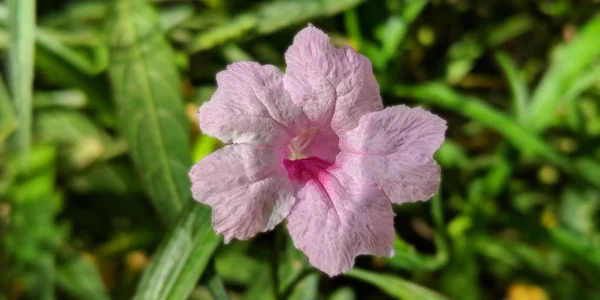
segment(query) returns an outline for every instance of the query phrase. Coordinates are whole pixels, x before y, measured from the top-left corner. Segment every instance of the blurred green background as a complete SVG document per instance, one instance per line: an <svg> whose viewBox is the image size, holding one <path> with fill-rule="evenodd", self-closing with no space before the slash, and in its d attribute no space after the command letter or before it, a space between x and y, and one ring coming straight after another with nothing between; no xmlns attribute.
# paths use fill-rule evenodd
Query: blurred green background
<svg viewBox="0 0 600 300"><path fill-rule="evenodd" d="M3 61L0 93L0 299L339 299L495 299L526 300L557 299L600 299L600 1L594 0L489 0L282 0L278 1L194 0L10 0L0 3L0 54ZM292 245L284 225L248 241L224 245L210 227L210 210L191 201L187 172L193 162L223 145L199 132L194 112L215 90L215 73L234 61L251 60L284 68L283 54L297 32L310 22L326 31L337 45L352 46L372 60L386 106L400 103L423 106L448 120L447 140L435 156L443 168L442 186L432 201L396 206L396 257L388 259L361 256L352 272L332 279L316 271Z"/></svg>

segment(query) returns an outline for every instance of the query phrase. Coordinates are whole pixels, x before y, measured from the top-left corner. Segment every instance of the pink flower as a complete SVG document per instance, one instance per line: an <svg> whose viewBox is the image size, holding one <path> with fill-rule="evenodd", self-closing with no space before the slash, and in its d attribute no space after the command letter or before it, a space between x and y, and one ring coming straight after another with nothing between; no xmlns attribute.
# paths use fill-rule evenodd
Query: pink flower
<svg viewBox="0 0 600 300"><path fill-rule="evenodd" d="M210 101L200 107L199 117L201 131L230 144L199 161L190 171L194 199L212 207L212 224L216 232L224 235L225 243L233 239L248 239L260 232L269 231L285 219L295 246L306 254L311 264L331 276L345 272L352 268L356 255L366 254L393 256L394 229L392 204L428 199L437 191L440 181L440 168L432 156L444 140L446 125L444 120L419 108L412 109L402 105L384 108L369 59L347 47L339 49L334 47L325 33L311 25L298 33L285 55L287 70L284 75L276 67L249 62L234 63L216 75L218 88Z"/></svg>

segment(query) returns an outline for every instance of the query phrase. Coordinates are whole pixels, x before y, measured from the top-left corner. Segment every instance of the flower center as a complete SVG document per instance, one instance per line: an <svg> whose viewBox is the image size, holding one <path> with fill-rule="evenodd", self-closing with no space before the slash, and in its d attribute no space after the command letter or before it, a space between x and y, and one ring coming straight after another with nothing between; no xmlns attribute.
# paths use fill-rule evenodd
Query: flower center
<svg viewBox="0 0 600 300"><path fill-rule="evenodd" d="M339 139L333 131L321 128L312 127L307 130L302 132L290 141L288 145L283 147L281 154L282 164L287 170L289 178L296 181L306 182L311 179L318 180L320 174L334 164L336 155L339 153Z"/></svg>
<svg viewBox="0 0 600 300"><path fill-rule="evenodd" d="M288 152L287 159L292 160L297 160L305 158L309 156L306 152L307 148L311 145L315 136L316 136L319 131L318 129L313 127L295 137L295 138L291 140L290 144L288 146Z"/></svg>

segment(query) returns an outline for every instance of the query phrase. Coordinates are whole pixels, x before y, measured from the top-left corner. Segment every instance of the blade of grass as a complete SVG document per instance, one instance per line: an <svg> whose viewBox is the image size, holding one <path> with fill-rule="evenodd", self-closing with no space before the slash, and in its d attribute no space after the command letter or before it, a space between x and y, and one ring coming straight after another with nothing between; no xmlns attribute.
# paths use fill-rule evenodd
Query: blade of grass
<svg viewBox="0 0 600 300"><path fill-rule="evenodd" d="M526 121L526 113L528 97L528 92L527 85L524 78L511 58L506 52L501 51L497 51L494 56L498 64L502 70L508 82L511 91L513 107L513 113L520 124L524 125Z"/></svg>
<svg viewBox="0 0 600 300"><path fill-rule="evenodd" d="M98 300L110 299L107 294L104 287L98 271L93 264L83 258L70 253L64 253L62 258L57 265L56 276L57 286L75 299Z"/></svg>
<svg viewBox="0 0 600 300"><path fill-rule="evenodd" d="M397 299L406 300L447 300L450 299L438 293L409 281L391 275L375 273L359 269L360 268L355 268L345 274L347 276L358 279L371 284L377 287L389 295Z"/></svg>
<svg viewBox="0 0 600 300"><path fill-rule="evenodd" d="M135 293L134 299L144 300L163 299L185 299L190 293L209 262L213 253L221 242L221 237L216 235L210 225L210 209L191 200L184 208L178 222L169 235L161 244L154 255L150 264L144 273Z"/></svg>
<svg viewBox="0 0 600 300"><path fill-rule="evenodd" d="M582 112L578 100L583 93L591 88L595 84L600 81L600 65L591 66L591 69L581 74L574 82L566 92L563 100L567 115L567 121L572 130L579 131L582 129L583 123Z"/></svg>
<svg viewBox="0 0 600 300"><path fill-rule="evenodd" d="M35 0L8 0L8 14L9 20L8 27L10 39L8 53L8 61L9 75L8 80L10 89L15 106L16 113L19 124L15 134L16 148L20 151L24 153L24 157L27 161L31 146L31 129L32 123L31 119L32 111L34 64L34 52L36 17L36 4Z"/></svg>
<svg viewBox="0 0 600 300"><path fill-rule="evenodd" d="M111 60L109 71L115 97L120 113L121 127L128 142L135 166L141 175L149 196L157 210L167 224L171 225L175 223L178 213L183 205L190 197L188 171L190 164L190 145L187 120L180 88L180 79L172 59L172 50L160 32L157 16L148 3L142 0L115 0L111 9L108 33L108 38L111 49Z"/></svg>
<svg viewBox="0 0 600 300"><path fill-rule="evenodd" d="M444 77L447 82L453 85L458 83L468 74L475 64L478 59L484 54L486 48L496 47L507 41L528 31L533 27L533 23L530 17L523 15L518 15L507 19L500 23L479 28L465 34L464 37L450 47L445 57L446 64Z"/></svg>
<svg viewBox="0 0 600 300"><path fill-rule="evenodd" d="M18 176L10 190L8 198L11 205L11 219L20 221L11 223L10 230L0 241L3 247L9 255L11 263L9 274L13 274L15 283L20 276L23 292L21 299L54 299L55 265L56 228L54 221L59 208L60 199L56 189L56 160L57 154L56 147L52 145L39 144L31 148L31 153L15 152L10 163L14 165ZM21 155L28 155L29 159L22 159Z"/></svg>
<svg viewBox="0 0 600 300"><path fill-rule="evenodd" d="M424 255L420 253L412 246L397 236L394 242L394 249L396 253L394 257L385 259L386 263L394 267L410 270L430 271L434 271L439 269L446 265L449 258L448 245L446 240L442 233L446 230L443 223L443 206L440 193L438 193L432 197L431 206L431 212L435 225L435 232L434 237L437 250L434 256Z"/></svg>
<svg viewBox="0 0 600 300"><path fill-rule="evenodd" d="M223 282L222 280L216 272L214 265L214 261L209 264L207 269L202 278L201 282L205 284L210 293L214 300L228 300L229 298Z"/></svg>
<svg viewBox="0 0 600 300"><path fill-rule="evenodd" d="M409 1L405 1L399 14L389 19L388 20L380 32L375 32L380 41L382 46L382 52L385 56L388 62L397 52L398 48L404 40L405 37L411 25L416 19L418 17L429 1L427 0L411 0Z"/></svg>
<svg viewBox="0 0 600 300"><path fill-rule="evenodd" d="M345 11L344 16L344 23L346 31L349 36L356 45L358 50L360 50L362 45L363 40L361 32L358 14L355 9Z"/></svg>
<svg viewBox="0 0 600 300"><path fill-rule="evenodd" d="M0 145L4 145L4 141L13 133L16 128L18 124L14 109L7 91L5 87L3 78L0 73Z"/></svg>
<svg viewBox="0 0 600 300"><path fill-rule="evenodd" d="M82 73L89 75L94 75L103 72L106 68L108 64L108 59L106 47L103 45L98 45L92 49L96 59L93 60L65 45L56 38L56 34L52 31L40 28L36 34L36 40L39 47L43 47L47 50L66 62Z"/></svg>
<svg viewBox="0 0 600 300"><path fill-rule="evenodd" d="M556 115L556 110L564 100L565 93L574 82L578 74L591 64L600 54L600 35L600 16L597 16L591 20L581 29L576 38L565 47L555 61L553 61L548 70L535 90L532 97L529 111L528 126L537 131L542 131L548 127Z"/></svg>
<svg viewBox="0 0 600 300"><path fill-rule="evenodd" d="M297 24L301 24L316 18L334 15L356 6L365 0L323 0L321 1L279 1L267 3L245 13L243 13L218 26L199 33L193 39L188 46L188 51L193 52L204 51L225 44L234 40L242 40L261 35L273 33L283 28Z"/></svg>
<svg viewBox="0 0 600 300"><path fill-rule="evenodd" d="M35 60L36 68L42 78L46 78L53 83L57 85L69 88L76 88L82 90L86 94L89 101L90 108L97 112L102 122L109 127L115 127L116 120L112 104L105 100L109 98L109 89L106 82L101 78L84 74L72 66L43 47L36 48L36 58Z"/></svg>

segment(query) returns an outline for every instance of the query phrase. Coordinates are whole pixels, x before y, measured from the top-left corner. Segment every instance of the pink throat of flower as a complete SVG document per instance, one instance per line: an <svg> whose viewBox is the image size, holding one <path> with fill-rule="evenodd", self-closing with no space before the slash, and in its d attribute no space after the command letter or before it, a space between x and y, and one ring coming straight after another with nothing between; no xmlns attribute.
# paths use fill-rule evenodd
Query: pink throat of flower
<svg viewBox="0 0 600 300"><path fill-rule="evenodd" d="M283 154L283 158L282 162L288 173L289 178L297 181L306 182L312 179L317 180L319 179L319 175L333 165L332 163L327 161L328 158L320 157L315 153L311 153L311 149L317 148L321 146L312 143L319 143L317 135L320 134L319 129L313 127L303 132L291 140L288 146L282 150Z"/></svg>
<svg viewBox="0 0 600 300"><path fill-rule="evenodd" d="M288 176L291 180L306 182L312 180L321 180L321 178L327 170L332 164L319 158L313 156L311 157L295 160L284 159L283 164L287 170Z"/></svg>

